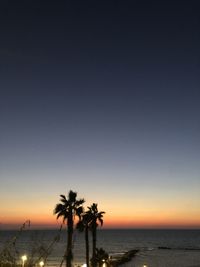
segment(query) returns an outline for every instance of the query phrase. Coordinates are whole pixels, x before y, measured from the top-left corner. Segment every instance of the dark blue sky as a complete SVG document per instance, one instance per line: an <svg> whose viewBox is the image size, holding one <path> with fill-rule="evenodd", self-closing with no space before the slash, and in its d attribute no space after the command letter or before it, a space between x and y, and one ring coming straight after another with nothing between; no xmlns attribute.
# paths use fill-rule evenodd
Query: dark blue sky
<svg viewBox="0 0 200 267"><path fill-rule="evenodd" d="M110 193L115 198L121 190L132 196L130 185L135 185L136 196L143 189L148 195L151 191L157 202L161 194L168 196L170 192L178 193L181 187L180 199L192 194L199 185L200 135L200 10L199 1L119 1L2 1L0 7L0 165L2 185L1 190L14 192L17 186L22 192L24 182L28 180L34 193L38 190L37 183L41 181L41 192L45 191L57 195L65 188L86 191L86 198L94 197L98 202L98 187L104 188L105 182L109 188L104 191L105 207L109 202ZM200 200L193 200L194 207ZM6 195L2 194L2 201L6 200ZM90 187L94 193L90 195Z"/></svg>

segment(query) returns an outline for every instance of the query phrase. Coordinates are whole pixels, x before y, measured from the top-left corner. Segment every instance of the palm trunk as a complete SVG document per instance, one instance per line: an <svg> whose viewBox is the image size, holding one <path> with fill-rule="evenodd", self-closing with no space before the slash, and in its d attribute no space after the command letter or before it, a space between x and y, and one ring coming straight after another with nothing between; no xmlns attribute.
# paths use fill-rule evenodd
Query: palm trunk
<svg viewBox="0 0 200 267"><path fill-rule="evenodd" d="M73 218L72 211L71 211L69 216L67 224L68 224L68 237L67 248L66 263L66 267L72 267L72 260L73 256L72 251L72 246L73 230Z"/></svg>
<svg viewBox="0 0 200 267"><path fill-rule="evenodd" d="M86 261L87 267L89 267L89 246L88 231L88 225L86 225L85 230L85 238L86 252Z"/></svg>
<svg viewBox="0 0 200 267"><path fill-rule="evenodd" d="M96 225L94 225L92 230L92 234L93 240L92 239L93 243L93 247L92 262L92 266L95 267L97 266L96 259Z"/></svg>

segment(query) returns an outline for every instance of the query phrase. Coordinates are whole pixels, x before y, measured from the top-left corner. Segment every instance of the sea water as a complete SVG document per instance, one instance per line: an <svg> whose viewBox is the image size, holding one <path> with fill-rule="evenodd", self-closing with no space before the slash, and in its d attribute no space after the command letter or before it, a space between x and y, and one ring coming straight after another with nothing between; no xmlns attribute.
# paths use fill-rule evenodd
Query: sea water
<svg viewBox="0 0 200 267"><path fill-rule="evenodd" d="M130 262L123 265L125 267L143 267L145 264L149 267L200 267L200 230L159 230L113 229L102 229L97 231L97 248L101 247L111 255L119 254L134 249L139 249L138 254ZM42 245L45 249L52 245L50 255L47 257L46 266L59 266L63 258L65 252L67 239L67 230L61 230L59 241L54 242L55 238L59 234L59 230L27 230L20 233L19 237L17 238L15 247L16 247L18 257L24 254L30 255L33 254L34 249ZM74 234L73 242L74 266L82 265L85 261L85 251L84 234L80 233L76 230ZM13 238L17 235L16 231L0 230L0 252L6 244L8 246L12 246ZM90 238L90 251L92 250L91 243L91 235Z"/></svg>

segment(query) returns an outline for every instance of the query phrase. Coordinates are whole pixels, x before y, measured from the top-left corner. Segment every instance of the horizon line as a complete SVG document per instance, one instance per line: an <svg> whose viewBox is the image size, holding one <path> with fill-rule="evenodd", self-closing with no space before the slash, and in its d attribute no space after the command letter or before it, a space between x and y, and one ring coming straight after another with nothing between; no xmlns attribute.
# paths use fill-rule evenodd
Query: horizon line
<svg viewBox="0 0 200 267"><path fill-rule="evenodd" d="M98 227L97 230L135 230L200 230L200 226L198 227L187 226L181 227L176 226L173 226L169 227ZM41 230L42 231L46 230L47 231L55 230L59 230L59 228L47 226L46 227L42 226L39 226L35 225L35 226L23 229L23 231ZM17 226L12 226L14 225L10 226L0 227L0 231L17 231L21 229ZM62 230L66 230L64 227Z"/></svg>

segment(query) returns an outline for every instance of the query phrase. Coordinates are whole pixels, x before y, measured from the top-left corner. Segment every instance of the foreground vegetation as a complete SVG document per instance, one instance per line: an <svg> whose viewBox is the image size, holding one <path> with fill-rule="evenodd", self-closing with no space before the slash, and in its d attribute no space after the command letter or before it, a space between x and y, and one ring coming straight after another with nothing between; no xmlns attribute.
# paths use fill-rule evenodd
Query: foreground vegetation
<svg viewBox="0 0 200 267"><path fill-rule="evenodd" d="M62 218L62 223L51 243L46 245L37 242L31 249L31 252L28 258L24 255L20 255L16 247L16 243L24 229L30 228L30 221L26 221L15 235L15 236L6 242L0 252L0 267L36 267L34 266L43 267L47 262L48 256L51 255L52 249L60 239L61 231L64 227L67 229L67 243L65 252L59 266L61 267L65 261L66 267L72 267L73 255L73 238L74 230L76 229L80 232L84 232L85 242L85 253L86 265L91 267L112 266L117 266L130 260L137 252L136 250L130 251L126 253L119 259L114 259L110 258L107 252L102 248L97 248L97 228L103 225L103 219L104 211L98 211L98 205L95 203L85 209L83 205L86 201L82 198L78 199L76 192L70 190L67 197L64 195L60 195L60 202L56 204L53 212L57 217L57 219ZM92 235L92 255L91 259L89 258L90 252L89 235Z"/></svg>
<svg viewBox="0 0 200 267"><path fill-rule="evenodd" d="M14 237L11 238L4 246L0 252L0 267L13 267L20 266L24 267L26 264L26 267L38 266L43 267L45 264L49 255L51 254L51 251L56 242L60 239L60 234L62 229L66 224L67 230L67 243L66 250L61 261L60 266L62 266L65 260L66 264L66 267L72 267L73 253L73 239L74 229L77 229L81 232L85 232L86 261L87 266L97 267L97 266L101 265L99 261L100 261L99 251L96 245L97 228L99 225L103 226L103 214L106 212L99 212L96 203L94 203L89 207L85 210L83 206L85 199L77 199L77 193L71 190L70 190L67 197L64 195L60 195L60 202L56 205L54 210L54 214L57 215L57 219L61 217L62 219L62 223L57 235L55 237L50 244L45 247L42 244L32 248L31 256L27 259L20 255L16 247L16 243L20 236L23 231L24 230L30 227L30 221L26 221L19 230ZM89 233L93 234L92 235L92 257L93 258L89 259Z"/></svg>

